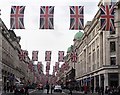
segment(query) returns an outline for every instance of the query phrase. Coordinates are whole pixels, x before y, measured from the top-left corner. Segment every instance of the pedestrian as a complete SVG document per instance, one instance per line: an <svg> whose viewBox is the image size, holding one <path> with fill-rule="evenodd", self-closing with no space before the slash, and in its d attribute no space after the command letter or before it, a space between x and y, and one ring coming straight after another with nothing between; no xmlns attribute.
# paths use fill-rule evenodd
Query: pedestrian
<svg viewBox="0 0 120 95"><path fill-rule="evenodd" d="M49 89L50 87L47 81L46 88L47 90L47 94L49 94Z"/></svg>
<svg viewBox="0 0 120 95"><path fill-rule="evenodd" d="M70 87L68 87L69 89L69 94L72 95L72 86L70 82L68 86Z"/></svg>
<svg viewBox="0 0 120 95"><path fill-rule="evenodd" d="M6 89L6 85L4 85L4 89L3 87L4 93L6 93L7 87Z"/></svg>
<svg viewBox="0 0 120 95"><path fill-rule="evenodd" d="M108 93L108 91L109 89L107 85L105 88L105 94L107 95Z"/></svg>
<svg viewBox="0 0 120 95"><path fill-rule="evenodd" d="M94 87L92 85L91 87L91 93L95 92L94 91Z"/></svg>
<svg viewBox="0 0 120 95"><path fill-rule="evenodd" d="M87 94L88 88L85 84L84 87L84 93Z"/></svg>
<svg viewBox="0 0 120 95"><path fill-rule="evenodd" d="M29 90L27 83L24 88L25 90L25 95L29 95L28 88Z"/></svg>
<svg viewBox="0 0 120 95"><path fill-rule="evenodd" d="M7 92L9 92L10 85L9 87L7 84Z"/></svg>
<svg viewBox="0 0 120 95"><path fill-rule="evenodd" d="M54 85L52 83L51 86L51 95L53 90L54 89Z"/></svg>
<svg viewBox="0 0 120 95"><path fill-rule="evenodd" d="M100 89L101 95L104 95L104 87L102 85Z"/></svg>

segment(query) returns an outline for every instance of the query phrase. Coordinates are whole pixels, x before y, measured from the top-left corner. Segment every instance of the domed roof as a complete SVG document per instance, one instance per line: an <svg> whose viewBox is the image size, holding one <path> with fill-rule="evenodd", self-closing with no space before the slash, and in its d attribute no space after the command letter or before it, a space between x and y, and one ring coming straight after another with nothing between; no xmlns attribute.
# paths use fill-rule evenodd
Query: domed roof
<svg viewBox="0 0 120 95"><path fill-rule="evenodd" d="M83 32L80 31L76 33L73 40L80 40L83 35Z"/></svg>
<svg viewBox="0 0 120 95"><path fill-rule="evenodd" d="M71 45L69 48L68 46L67 52L68 54L71 50Z"/></svg>

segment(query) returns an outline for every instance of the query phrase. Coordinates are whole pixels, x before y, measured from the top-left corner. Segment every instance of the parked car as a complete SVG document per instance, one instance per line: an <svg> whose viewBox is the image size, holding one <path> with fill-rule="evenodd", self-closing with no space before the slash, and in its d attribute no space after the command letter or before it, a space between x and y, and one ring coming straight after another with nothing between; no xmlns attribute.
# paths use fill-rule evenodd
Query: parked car
<svg viewBox="0 0 120 95"><path fill-rule="evenodd" d="M54 88L54 92L58 92L62 93L62 89L60 85L56 85Z"/></svg>

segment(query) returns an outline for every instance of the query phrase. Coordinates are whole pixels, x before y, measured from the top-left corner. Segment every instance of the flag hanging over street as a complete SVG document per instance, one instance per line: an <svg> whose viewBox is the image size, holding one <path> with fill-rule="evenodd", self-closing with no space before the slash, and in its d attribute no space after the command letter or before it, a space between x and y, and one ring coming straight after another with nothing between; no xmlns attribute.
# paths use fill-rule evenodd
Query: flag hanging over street
<svg viewBox="0 0 120 95"><path fill-rule="evenodd" d="M54 6L41 6L40 9L40 29L54 29L54 18L53 20L54 16Z"/></svg>
<svg viewBox="0 0 120 95"><path fill-rule="evenodd" d="M24 24L24 14L25 6L12 6L11 8L10 21L10 28L13 29L25 29Z"/></svg>
<svg viewBox="0 0 120 95"><path fill-rule="evenodd" d="M82 6L70 6L70 30L83 30L84 26L84 7Z"/></svg>
<svg viewBox="0 0 120 95"><path fill-rule="evenodd" d="M38 51L33 51L32 54L32 61L38 61Z"/></svg>
<svg viewBox="0 0 120 95"><path fill-rule="evenodd" d="M37 65L38 72L40 73L40 72L42 68L42 62L38 62Z"/></svg>
<svg viewBox="0 0 120 95"><path fill-rule="evenodd" d="M59 69L59 62L55 62L55 71L56 73Z"/></svg>
<svg viewBox="0 0 120 95"><path fill-rule="evenodd" d="M28 69L29 68L31 72L33 72L33 68L34 70L33 65L33 61L30 60L28 65Z"/></svg>
<svg viewBox="0 0 120 95"><path fill-rule="evenodd" d="M53 66L53 70L52 75L55 76L55 66Z"/></svg>
<svg viewBox="0 0 120 95"><path fill-rule="evenodd" d="M59 51L58 54L58 62L64 62L64 51Z"/></svg>
<svg viewBox="0 0 120 95"><path fill-rule="evenodd" d="M112 5L104 5L106 6L101 5L100 10L101 14L100 17L101 25L101 29L105 31L115 31L114 20L114 6Z"/></svg>
<svg viewBox="0 0 120 95"><path fill-rule="evenodd" d="M46 71L49 71L50 69L50 62L47 62L46 65Z"/></svg>
<svg viewBox="0 0 120 95"><path fill-rule="evenodd" d="M19 54L18 54L20 61L25 61L26 57L28 57L28 51L26 50L21 50Z"/></svg>
<svg viewBox="0 0 120 95"><path fill-rule="evenodd" d="M72 52L70 58L71 56L71 61L73 62L77 62L77 53L76 52Z"/></svg>
<svg viewBox="0 0 120 95"><path fill-rule="evenodd" d="M45 61L51 61L51 51L46 51L45 54Z"/></svg>

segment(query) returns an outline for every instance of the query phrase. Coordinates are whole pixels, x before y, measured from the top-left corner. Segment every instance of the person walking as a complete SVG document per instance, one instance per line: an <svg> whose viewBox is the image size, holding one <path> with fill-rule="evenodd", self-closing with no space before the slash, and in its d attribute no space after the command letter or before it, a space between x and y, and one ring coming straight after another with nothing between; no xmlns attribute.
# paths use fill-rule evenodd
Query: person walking
<svg viewBox="0 0 120 95"><path fill-rule="evenodd" d="M51 95L53 90L54 89L54 85L52 83L51 86Z"/></svg>
<svg viewBox="0 0 120 95"><path fill-rule="evenodd" d="M4 93L6 93L7 88L5 84L3 89L4 91Z"/></svg>
<svg viewBox="0 0 120 95"><path fill-rule="evenodd" d="M26 84L24 88L25 90L25 95L29 95L28 89L29 89L28 85Z"/></svg>
<svg viewBox="0 0 120 95"><path fill-rule="evenodd" d="M49 94L49 89L50 87L47 81L46 88L47 90L47 94Z"/></svg>
<svg viewBox="0 0 120 95"><path fill-rule="evenodd" d="M68 86L70 87L68 87L69 89L69 94L72 95L72 89L73 89L71 84L70 82Z"/></svg>
<svg viewBox="0 0 120 95"><path fill-rule="evenodd" d="M84 94L87 94L88 88L86 84L84 86Z"/></svg>

